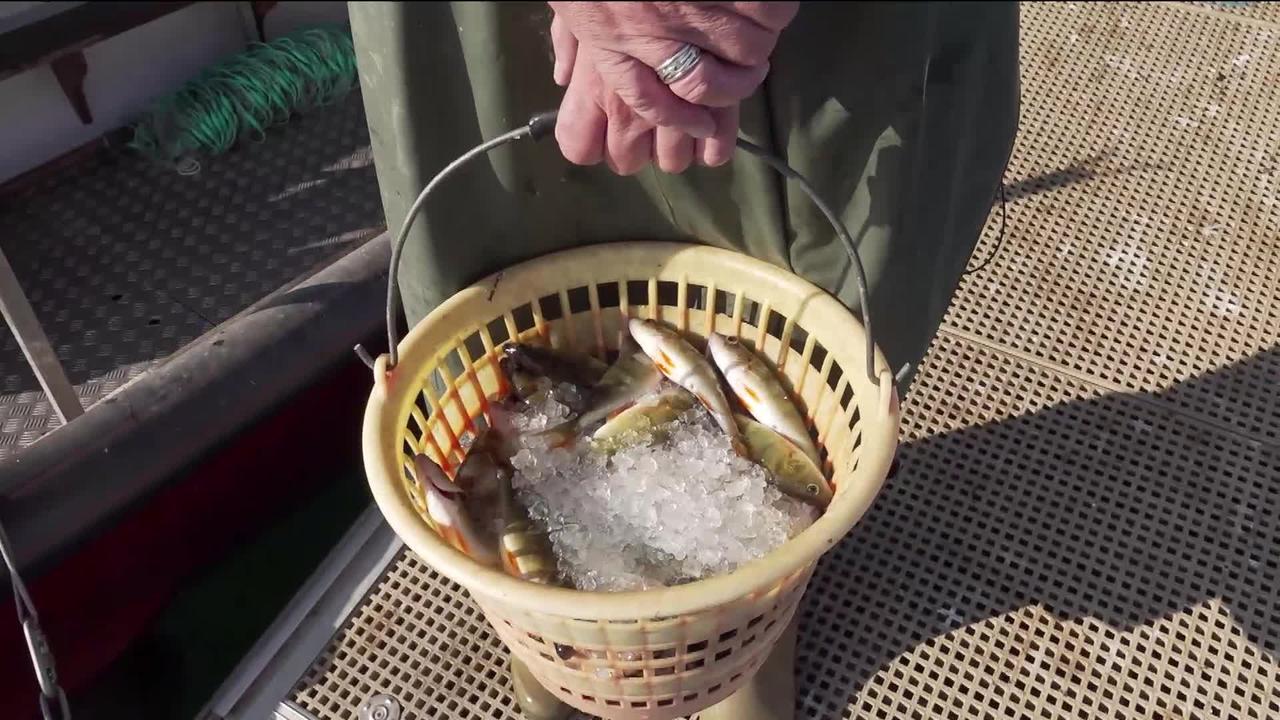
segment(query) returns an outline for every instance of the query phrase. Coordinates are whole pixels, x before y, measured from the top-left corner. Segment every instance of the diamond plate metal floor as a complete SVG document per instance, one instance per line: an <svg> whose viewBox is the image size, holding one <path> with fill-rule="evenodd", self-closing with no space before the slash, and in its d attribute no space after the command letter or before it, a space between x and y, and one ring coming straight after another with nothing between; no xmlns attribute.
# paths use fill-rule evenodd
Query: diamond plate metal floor
<svg viewBox="0 0 1280 720"><path fill-rule="evenodd" d="M383 218L359 92L331 106L313 110L222 157L205 160L199 174L184 177L125 151L69 168L44 183L0 202L0 242L84 405L88 407L191 341L274 290L317 269L379 233ZM59 424L7 326L0 328L0 463Z"/></svg>
<svg viewBox="0 0 1280 720"><path fill-rule="evenodd" d="M1280 718L1280 394L1280 25L1275 6L1094 4L1023 5L1023 125L1009 173L1008 228L991 264L966 278L906 404L902 468L860 524L820 565L802 607L798 669L797 718ZM360 702L374 693L391 693L411 717L516 719L498 641L466 594L403 551L288 697L320 719L352 717ZM998 210L973 261L975 266L996 249Z"/></svg>

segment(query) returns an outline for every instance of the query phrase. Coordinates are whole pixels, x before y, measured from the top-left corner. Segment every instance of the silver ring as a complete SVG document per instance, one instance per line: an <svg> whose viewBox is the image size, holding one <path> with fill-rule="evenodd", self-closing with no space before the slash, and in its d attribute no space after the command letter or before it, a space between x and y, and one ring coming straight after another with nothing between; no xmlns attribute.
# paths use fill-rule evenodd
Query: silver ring
<svg viewBox="0 0 1280 720"><path fill-rule="evenodd" d="M688 75L700 61L702 56L702 49L690 43L685 43L678 51L656 68L657 77L665 84L669 85Z"/></svg>

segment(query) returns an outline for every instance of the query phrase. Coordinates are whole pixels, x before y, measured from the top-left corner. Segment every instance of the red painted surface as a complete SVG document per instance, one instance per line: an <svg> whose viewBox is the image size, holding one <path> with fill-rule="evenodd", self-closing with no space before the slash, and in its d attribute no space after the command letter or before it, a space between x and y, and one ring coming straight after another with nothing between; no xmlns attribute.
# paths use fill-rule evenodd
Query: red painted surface
<svg viewBox="0 0 1280 720"><path fill-rule="evenodd" d="M69 694L85 687L127 649L192 577L294 505L330 474L338 459L359 454L359 428L371 380L365 367L353 362L247 430L183 477L163 489L105 533L89 541L56 567L28 583L56 658L60 681ZM12 602L7 592L0 611L0 713L4 718L38 717L36 685Z"/></svg>

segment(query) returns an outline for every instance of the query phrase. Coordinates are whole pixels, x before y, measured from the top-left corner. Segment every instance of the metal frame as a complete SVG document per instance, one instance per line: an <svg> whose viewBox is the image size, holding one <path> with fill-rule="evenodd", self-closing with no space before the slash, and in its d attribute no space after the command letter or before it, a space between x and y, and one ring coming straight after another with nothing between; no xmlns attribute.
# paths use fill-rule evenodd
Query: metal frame
<svg viewBox="0 0 1280 720"><path fill-rule="evenodd" d="M17 278L4 253L0 249L0 310L55 411L64 424L84 413L82 405Z"/></svg>
<svg viewBox="0 0 1280 720"><path fill-rule="evenodd" d="M286 699L292 687L314 661L401 549L402 542L384 521L376 506L370 504L228 677L198 716L198 720L313 720L309 713Z"/></svg>

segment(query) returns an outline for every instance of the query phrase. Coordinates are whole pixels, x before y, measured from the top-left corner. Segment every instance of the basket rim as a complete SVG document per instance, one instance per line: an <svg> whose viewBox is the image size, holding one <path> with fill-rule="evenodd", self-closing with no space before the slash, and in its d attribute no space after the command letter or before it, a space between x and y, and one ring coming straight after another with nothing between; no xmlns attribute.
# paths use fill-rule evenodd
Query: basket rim
<svg viewBox="0 0 1280 720"><path fill-rule="evenodd" d="M437 535L415 509L397 473L401 472L399 449L386 438L398 436L400 428L388 416L388 401L407 390L393 381L397 371L387 372L387 354L377 357L374 369L375 380L365 412L362 433L362 455L373 499L395 533L430 567L485 600L500 602L532 613L595 621L632 621L683 616L725 605L758 593L807 568L848 533L868 509L883 486L896 448L901 410L889 368L879 347L875 348L881 394L890 393L889 400L879 402L884 423L892 424L890 451L864 453L859 464L874 481L839 493L822 515L806 529L765 556L742 565L730 573L671 587L615 592L585 591L524 581L473 560ZM793 285L797 293L817 294L816 302L835 306L860 332L862 327L856 316L830 294L797 275L775 265L744 254L704 244L657 241L622 241L576 247L539 256L495 272L451 296L415 325L400 341L402 362L426 328L479 297L488 295L500 275L508 284L516 284L522 274L545 272L548 268L598 255L602 246L616 251L620 246L654 254L694 253L704 255L708 263L727 264L771 275L783 285Z"/></svg>

